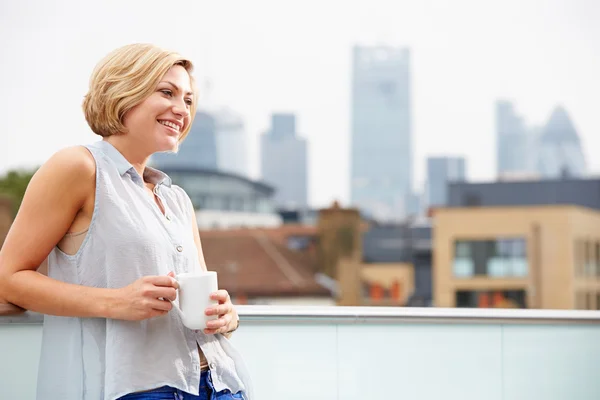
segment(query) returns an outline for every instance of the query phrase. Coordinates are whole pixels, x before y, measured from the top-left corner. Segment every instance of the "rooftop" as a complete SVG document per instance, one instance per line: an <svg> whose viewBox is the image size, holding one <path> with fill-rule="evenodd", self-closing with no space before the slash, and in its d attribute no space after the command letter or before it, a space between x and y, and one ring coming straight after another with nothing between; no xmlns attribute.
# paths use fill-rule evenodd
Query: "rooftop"
<svg viewBox="0 0 600 400"><path fill-rule="evenodd" d="M316 273L316 252L310 239L299 245L307 248L296 250L292 249L294 242L289 243L290 238L310 238L316 234L316 228L309 226L285 226L274 229L243 229L200 232L205 258L210 270L215 270L218 274L219 286L228 290L233 296L240 295L251 297L322 296L331 296L330 292L317 282Z"/></svg>

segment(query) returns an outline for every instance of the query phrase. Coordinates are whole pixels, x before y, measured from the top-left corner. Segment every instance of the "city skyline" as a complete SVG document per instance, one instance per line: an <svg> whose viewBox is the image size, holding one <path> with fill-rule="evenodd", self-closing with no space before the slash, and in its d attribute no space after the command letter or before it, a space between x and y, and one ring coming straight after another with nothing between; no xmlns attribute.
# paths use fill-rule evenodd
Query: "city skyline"
<svg viewBox="0 0 600 400"><path fill-rule="evenodd" d="M403 219L408 215L408 203L412 193L414 151L412 129L412 113L411 58L409 49L400 47L382 46L354 46L352 58L352 74L350 174L350 204L361 209L362 214L376 220L384 221Z"/></svg>
<svg viewBox="0 0 600 400"><path fill-rule="evenodd" d="M133 42L151 42L177 50L195 61L198 81L210 80L212 101L241 112L248 133L250 177L259 178L258 150L260 134L268 127L268 117L275 112L294 112L300 121L298 129L310 145L309 174L311 205L323 206L338 198L345 203L349 200L350 81L352 45L384 43L411 49L414 93L414 190L423 191L427 156L463 154L468 161L471 180L489 180L495 178L494 102L503 98L518 104L519 112L536 126L547 120L553 107L563 105L581 136L591 173L600 173L600 157L594 157L594 149L600 147L600 118L596 112L600 82L596 74L600 69L600 25L600 5L592 1L547 1L542 9L535 1L492 1L482 4L473 0L412 2L391 5L384 1L356 1L347 3L342 15L335 4L308 1L281 3L263 0L249 3L238 1L216 4L206 1L178 1L169 5L176 10L186 9L173 29L157 29L157 20L164 14L165 6L157 2L111 2L84 4L65 2L0 3L0 47L8 56L0 71L7 81L1 107L5 133L0 136L0 174L13 167L38 165L62 147L95 141L81 113L81 101L92 69L101 57L116 47ZM310 32L300 28L310 21Z"/></svg>
<svg viewBox="0 0 600 400"><path fill-rule="evenodd" d="M309 154L307 140L298 135L296 120L296 115L292 113L274 113L271 118L271 126L261 137L260 160L260 180L275 187L274 202L279 208L286 209L306 208L308 204L308 183L307 175Z"/></svg>

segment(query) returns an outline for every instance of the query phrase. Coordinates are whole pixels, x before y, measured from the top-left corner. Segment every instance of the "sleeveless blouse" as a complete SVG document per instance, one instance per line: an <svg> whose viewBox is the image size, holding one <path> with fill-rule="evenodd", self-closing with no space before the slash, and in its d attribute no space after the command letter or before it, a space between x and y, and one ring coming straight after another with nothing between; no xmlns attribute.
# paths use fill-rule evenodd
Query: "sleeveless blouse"
<svg viewBox="0 0 600 400"><path fill-rule="evenodd" d="M241 355L224 335L206 335L201 331L193 331L184 326L176 306L166 315L141 321L129 321L100 318L79 318L45 315L44 321L37 390L38 399L55 398L63 400L112 400L129 393L168 385L198 396L201 370L198 344L208 361L214 386L217 391L228 389L234 393L242 390L247 400L252 396L249 374ZM96 185L94 210L90 226L76 254L68 254L55 247L48 257L48 276L68 283L101 288L118 288L126 286L143 276L200 271L201 267L193 236L192 203L182 188L172 184L167 174L146 166L143 179L116 148L105 140L86 146L96 162ZM146 192L144 181L155 184L155 192L164 206L164 214Z"/></svg>

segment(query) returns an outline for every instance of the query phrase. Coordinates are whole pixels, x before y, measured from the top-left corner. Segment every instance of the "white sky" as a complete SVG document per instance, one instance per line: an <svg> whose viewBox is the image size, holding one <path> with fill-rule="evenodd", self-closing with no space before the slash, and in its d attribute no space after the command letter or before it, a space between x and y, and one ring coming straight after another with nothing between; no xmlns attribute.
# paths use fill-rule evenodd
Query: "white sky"
<svg viewBox="0 0 600 400"><path fill-rule="evenodd" d="M426 155L465 155L471 180L493 179L495 170L494 101L498 98L512 99L530 124L543 124L556 104L564 104L583 140L586 155L593 174L600 172L600 37L600 2L593 0L417 0L411 1L353 0L285 0L93 1L0 0L0 74L3 90L0 99L0 173L14 167L40 164L61 147L97 140L86 125L80 106L93 67L100 58L115 47L134 42L152 42L178 51L195 62L197 79L212 81L211 102L232 107L244 116L251 144L249 157L251 176L258 177L258 136L268 127L271 111L297 112L299 133L309 140L309 178L310 202L321 207L335 199L348 200L350 76L352 43L406 45L412 50L412 66L415 168L415 189L423 187Z"/></svg>

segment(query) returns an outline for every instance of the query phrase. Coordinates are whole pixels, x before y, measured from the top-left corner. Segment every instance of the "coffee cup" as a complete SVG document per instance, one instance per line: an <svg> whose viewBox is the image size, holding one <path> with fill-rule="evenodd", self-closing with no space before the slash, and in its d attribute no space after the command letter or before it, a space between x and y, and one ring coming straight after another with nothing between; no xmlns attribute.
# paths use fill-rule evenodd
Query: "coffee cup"
<svg viewBox="0 0 600 400"><path fill-rule="evenodd" d="M218 290L217 274L213 271L201 271L203 272L184 273L176 275L175 278L179 285L178 295L179 305L173 303L179 310L181 314L183 323L187 328L195 330L204 330L208 321L218 319L217 315L206 316L205 311L209 306L218 304L218 301L210 299L210 294Z"/></svg>

